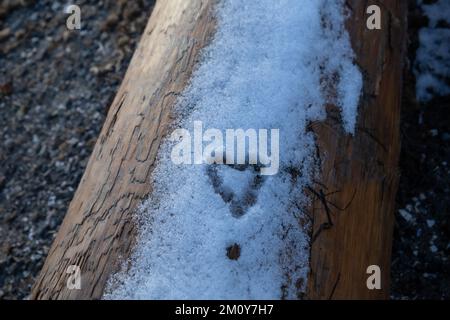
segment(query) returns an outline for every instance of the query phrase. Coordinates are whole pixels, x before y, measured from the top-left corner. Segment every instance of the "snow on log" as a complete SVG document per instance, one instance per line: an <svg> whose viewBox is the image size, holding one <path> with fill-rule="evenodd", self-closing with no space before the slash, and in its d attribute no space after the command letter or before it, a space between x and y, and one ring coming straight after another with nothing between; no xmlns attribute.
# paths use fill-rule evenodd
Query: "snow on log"
<svg viewBox="0 0 450 320"><path fill-rule="evenodd" d="M254 2L243 0L201 1L168 0L158 1L109 113L85 173L32 292L33 299L176 299L383 298L387 297L394 202L398 176L397 166L399 147L399 110L405 19L402 1L383 1L382 30L367 30L365 6L361 1L265 0ZM380 266L382 276L382 290L368 290L366 269L372 265ZM74 288L72 271L78 268L81 281ZM239 149L239 136L244 137L243 149ZM174 160L174 149L184 154Z"/></svg>

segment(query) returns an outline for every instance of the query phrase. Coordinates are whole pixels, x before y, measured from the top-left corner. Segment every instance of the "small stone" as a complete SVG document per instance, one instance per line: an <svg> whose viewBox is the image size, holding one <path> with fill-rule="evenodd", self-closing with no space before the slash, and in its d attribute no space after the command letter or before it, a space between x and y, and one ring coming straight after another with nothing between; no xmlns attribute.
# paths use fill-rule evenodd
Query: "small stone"
<svg viewBox="0 0 450 320"><path fill-rule="evenodd" d="M238 260L240 256L240 252L241 250L239 245L235 243L231 246L227 247L227 255L230 260Z"/></svg>
<svg viewBox="0 0 450 320"><path fill-rule="evenodd" d="M435 137L439 135L439 131L436 129L433 129L429 130L430 135L433 137Z"/></svg>
<svg viewBox="0 0 450 320"><path fill-rule="evenodd" d="M11 94L13 89L12 87L12 83L10 82L6 82L4 83L0 83L0 93L4 95L9 95Z"/></svg>
<svg viewBox="0 0 450 320"><path fill-rule="evenodd" d="M104 31L108 30L112 28L118 23L119 19L118 15L114 13L113 13L109 15L108 16L105 20L102 26L101 25L101 30Z"/></svg>
<svg viewBox="0 0 450 320"><path fill-rule="evenodd" d="M432 228L435 224L435 220L429 219L427 219L426 222L429 228Z"/></svg>
<svg viewBox="0 0 450 320"><path fill-rule="evenodd" d="M404 219L408 222L414 221L413 220L414 218L413 217L408 211L404 209L401 209L398 211L403 218Z"/></svg>
<svg viewBox="0 0 450 320"><path fill-rule="evenodd" d="M435 253L439 250L438 249L435 245L434 245L430 246L430 248L431 252Z"/></svg>
<svg viewBox="0 0 450 320"><path fill-rule="evenodd" d="M11 33L11 32L10 28L6 28L1 30L0 31L0 41L6 39Z"/></svg>

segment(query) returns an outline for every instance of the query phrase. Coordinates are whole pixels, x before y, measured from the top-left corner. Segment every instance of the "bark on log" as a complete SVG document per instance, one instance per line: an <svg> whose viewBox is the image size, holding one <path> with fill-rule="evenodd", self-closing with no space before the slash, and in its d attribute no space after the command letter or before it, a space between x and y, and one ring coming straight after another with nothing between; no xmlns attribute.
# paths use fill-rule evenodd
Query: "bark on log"
<svg viewBox="0 0 450 320"><path fill-rule="evenodd" d="M378 1L382 12L382 30L367 30L366 25L367 16L366 9L371 3L367 1L353 0L346 2L351 13L348 22L348 27L356 57L364 77L363 97L360 103L356 133L353 137L344 133L338 117L338 113L332 105L328 107L328 119L323 123L316 123L311 126L317 137L318 149L322 159L321 177L320 182L315 187L315 192L329 194L324 200L313 193L315 200L311 208L314 222L307 296L311 299L385 299L389 297L390 264L395 202L399 175L398 165L400 146L399 130L403 61L406 36L406 1ZM366 283L369 276L366 272L369 265L378 265L381 270L381 290L369 290ZM327 222L327 211L322 200L326 201L334 225L317 233L322 225Z"/></svg>
<svg viewBox="0 0 450 320"><path fill-rule="evenodd" d="M136 207L151 191L149 179L161 139L165 135L171 119L171 111L177 96L187 84L199 53L214 31L214 20L211 10L215 0L164 0L157 3L117 95L113 103L84 175L32 292L32 299L97 299L102 296L108 277L120 268L119 263L131 253L135 236L132 214ZM353 138L344 133L332 107L326 122L313 124L322 160L321 183L315 186L316 191L340 191L326 198L338 206L350 205L341 212L332 207L333 226L319 233L311 248L311 272L308 285L308 298L374 298L387 297L394 202L398 176L397 164L399 149L399 115L402 62L405 20L404 1L381 0L384 24L381 31L365 29L367 1L349 0L348 5L352 12L348 24L358 62L364 72L364 96L360 109L357 133ZM366 267L372 264L380 265L383 276L383 291L369 291L366 286ZM66 271L69 265L81 266L82 290L69 290L66 286L68 275ZM327 214L317 199L313 211L315 233L325 220Z"/></svg>

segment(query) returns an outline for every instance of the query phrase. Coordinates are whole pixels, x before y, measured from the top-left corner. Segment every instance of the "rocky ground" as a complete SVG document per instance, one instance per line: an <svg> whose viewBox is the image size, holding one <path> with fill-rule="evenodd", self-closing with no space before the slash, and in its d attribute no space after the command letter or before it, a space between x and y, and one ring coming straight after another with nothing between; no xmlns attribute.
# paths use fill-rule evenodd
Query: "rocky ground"
<svg viewBox="0 0 450 320"><path fill-rule="evenodd" d="M403 96L401 125L402 145L400 165L401 177L397 201L398 209L395 230L392 263L392 297L396 299L450 299L450 155L450 96L437 97L424 104L416 100L415 81L413 71L418 45L418 30L430 24L414 0L410 2L409 23L409 46L408 67L405 71L405 82ZM450 28L446 22L439 21L437 28ZM425 4L437 3L437 0L424 0ZM445 81L450 84L448 77Z"/></svg>
<svg viewBox="0 0 450 320"><path fill-rule="evenodd" d="M123 0L75 1L81 8L82 31L68 31L65 26L64 1L42 0L1 0L0 5L0 299L19 299L26 298L81 177L105 116L150 13L154 0L127 1ZM397 299L450 298L450 218L450 170L448 162L450 158L450 128L449 97L436 99L426 104L421 104L415 100L415 78L407 69L403 101L401 177L392 266L392 297ZM411 0L410 25L410 66L414 62L418 28L428 23Z"/></svg>

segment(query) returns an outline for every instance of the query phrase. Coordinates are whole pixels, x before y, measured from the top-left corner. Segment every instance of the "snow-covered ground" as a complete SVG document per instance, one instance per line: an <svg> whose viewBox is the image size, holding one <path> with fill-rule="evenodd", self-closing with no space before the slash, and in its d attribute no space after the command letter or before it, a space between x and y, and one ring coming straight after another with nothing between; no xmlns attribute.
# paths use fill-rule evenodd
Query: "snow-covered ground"
<svg viewBox="0 0 450 320"><path fill-rule="evenodd" d="M309 250L308 222L302 210L308 201L302 190L311 182L314 172L314 138L305 130L309 122L322 119L325 115L324 105L328 100L325 79L339 79L335 86L337 93L332 102L341 107L344 127L351 134L355 126L359 96L362 85L362 76L353 62L353 55L348 35L344 27L343 0L257 0L221 0L217 6L218 28L215 36L209 47L204 50L202 59L189 86L185 91L176 108L179 117L174 127L193 131L194 121L201 121L205 129L214 128L225 133L225 129L279 129L279 169L276 175L260 175L259 166L251 165L238 167L220 164L175 165L171 159L172 148L177 141L165 140L160 149L156 168L152 177L154 189L148 200L142 204L139 214L140 230L137 247L131 258L130 268L112 278L105 299L292 299L300 296L305 287L308 270Z"/></svg>
<svg viewBox="0 0 450 320"><path fill-rule="evenodd" d="M439 25L443 23L448 26L450 23L450 1L446 0L439 0L432 4L427 4L422 0L417 0L429 22L428 27L422 28L419 32L419 38L420 46L417 52L415 67L415 73L417 82L416 93L418 99L425 102L436 96L444 96L450 94L450 87L448 81L450 74L450 29Z"/></svg>

